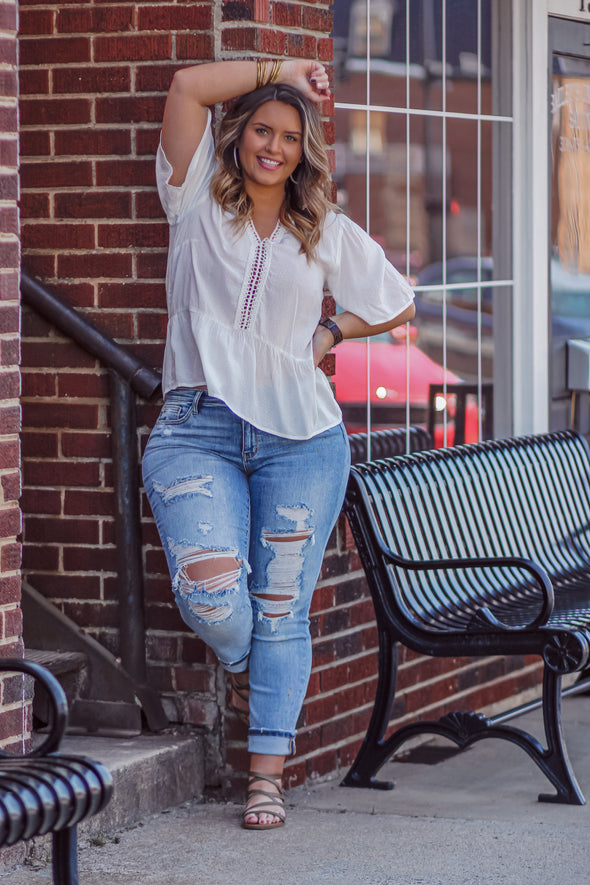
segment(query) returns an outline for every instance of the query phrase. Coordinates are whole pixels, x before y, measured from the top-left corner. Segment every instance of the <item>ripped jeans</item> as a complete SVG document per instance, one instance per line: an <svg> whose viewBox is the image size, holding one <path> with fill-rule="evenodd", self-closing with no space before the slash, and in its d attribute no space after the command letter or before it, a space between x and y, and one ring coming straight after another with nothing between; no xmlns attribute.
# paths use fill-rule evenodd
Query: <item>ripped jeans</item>
<svg viewBox="0 0 590 885"><path fill-rule="evenodd" d="M341 508L347 482L350 459L347 436L341 424L307 440L291 440L260 431L231 412L223 402L199 390L178 389L169 393L149 440L143 460L144 483L167 558L175 598L183 620L214 651L226 670L238 673L250 669L250 705L249 752L285 756L293 752L296 724L306 692L311 668L311 644L308 613L328 540Z"/></svg>

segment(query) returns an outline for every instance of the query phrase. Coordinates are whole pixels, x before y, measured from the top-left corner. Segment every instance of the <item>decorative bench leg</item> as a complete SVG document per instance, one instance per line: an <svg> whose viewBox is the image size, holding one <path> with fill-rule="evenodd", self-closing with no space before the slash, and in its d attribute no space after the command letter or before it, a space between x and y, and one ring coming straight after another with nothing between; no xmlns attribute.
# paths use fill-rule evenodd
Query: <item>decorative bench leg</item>
<svg viewBox="0 0 590 885"><path fill-rule="evenodd" d="M77 851L77 827L73 826L53 833L53 840L52 861L54 885L79 885Z"/></svg>
<svg viewBox="0 0 590 885"><path fill-rule="evenodd" d="M506 717L498 716L498 722L475 712L457 712L448 714L437 721L418 721L398 729L387 740L383 740L391 712L395 691L397 648L388 636L380 636L379 676L376 701L366 737L352 766L342 782L342 786L390 789L394 786L391 782L377 780L375 776L383 764L409 739L425 733L437 734L450 740L463 749L486 737L502 738L519 746L527 753L557 790L557 794L539 794L539 801L584 805L585 799L577 782L569 761L561 724L561 676L545 664L543 682L543 716L547 748L543 747L535 737L524 730L499 723Z"/></svg>
<svg viewBox="0 0 590 885"><path fill-rule="evenodd" d="M398 645L387 631L379 629L378 678L375 702L365 738L353 764L340 785L344 786L367 787L388 790L395 788L392 781L380 781L375 778L376 773L389 756L383 753L383 738L390 720L395 696L398 660Z"/></svg>
<svg viewBox="0 0 590 885"><path fill-rule="evenodd" d="M546 664L544 669L543 690L543 714L547 747L543 754L544 764L537 762L548 778L557 790L557 794L539 794L539 801L556 802L581 805L586 803L571 767L565 743L561 721L561 675L550 669Z"/></svg>

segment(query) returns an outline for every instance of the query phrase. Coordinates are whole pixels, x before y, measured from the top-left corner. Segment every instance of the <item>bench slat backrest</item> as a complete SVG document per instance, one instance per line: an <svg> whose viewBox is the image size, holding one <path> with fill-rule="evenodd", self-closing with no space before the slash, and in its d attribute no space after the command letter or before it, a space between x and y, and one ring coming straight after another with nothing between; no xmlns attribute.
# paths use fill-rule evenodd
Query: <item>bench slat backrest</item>
<svg viewBox="0 0 590 885"><path fill-rule="evenodd" d="M355 464L369 460L368 452L370 448L370 459L374 460L387 458L431 449L433 444L431 434L422 427L412 425L408 427L389 428L371 431L370 434L363 432L349 434L348 438L350 446L351 458L351 463Z"/></svg>
<svg viewBox="0 0 590 885"><path fill-rule="evenodd" d="M557 587L561 576L590 568L590 459L585 441L572 431L461 446L361 464L352 468L348 499L356 501L356 514L349 508L355 534L354 520L366 520L361 547L369 545L374 530L395 554L407 560L460 559L476 557L522 557L540 563ZM508 623L530 622L539 606L539 587L526 570L508 566L493 570L480 568L413 571L389 564L387 571L395 599L407 618L424 629L440 631L478 629L473 620L480 609L489 607ZM379 550L360 550L365 568L379 561Z"/></svg>

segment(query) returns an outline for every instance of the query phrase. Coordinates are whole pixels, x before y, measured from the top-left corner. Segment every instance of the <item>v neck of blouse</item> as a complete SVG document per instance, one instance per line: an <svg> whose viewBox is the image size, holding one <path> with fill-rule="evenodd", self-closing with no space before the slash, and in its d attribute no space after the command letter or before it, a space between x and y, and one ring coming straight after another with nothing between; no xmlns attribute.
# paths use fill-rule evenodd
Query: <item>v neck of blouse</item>
<svg viewBox="0 0 590 885"><path fill-rule="evenodd" d="M268 242L273 242L278 236L280 232L281 228L281 223L279 219L269 237L261 237L256 228L254 223L252 219L249 219L249 226L257 242L260 244Z"/></svg>

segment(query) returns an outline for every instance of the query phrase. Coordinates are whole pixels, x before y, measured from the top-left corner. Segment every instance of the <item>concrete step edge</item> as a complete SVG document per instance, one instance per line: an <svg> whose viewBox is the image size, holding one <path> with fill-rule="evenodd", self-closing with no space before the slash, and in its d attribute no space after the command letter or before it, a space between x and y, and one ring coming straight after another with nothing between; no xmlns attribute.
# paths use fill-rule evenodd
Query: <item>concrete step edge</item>
<svg viewBox="0 0 590 885"><path fill-rule="evenodd" d="M204 787L204 747L200 736L157 735L144 734L127 739L123 739L82 735L69 735L62 741L60 752L82 755L103 763L112 772L114 784L113 798L107 807L99 814L81 823L78 829L80 838L96 838L133 825L151 815L202 796Z"/></svg>

